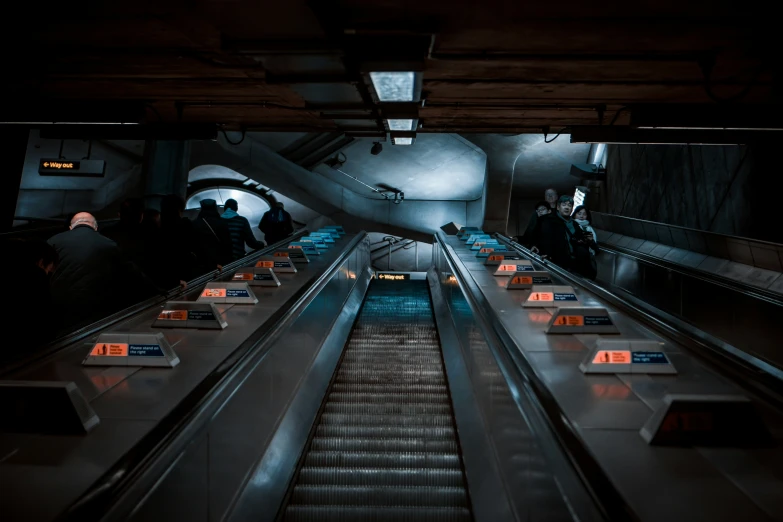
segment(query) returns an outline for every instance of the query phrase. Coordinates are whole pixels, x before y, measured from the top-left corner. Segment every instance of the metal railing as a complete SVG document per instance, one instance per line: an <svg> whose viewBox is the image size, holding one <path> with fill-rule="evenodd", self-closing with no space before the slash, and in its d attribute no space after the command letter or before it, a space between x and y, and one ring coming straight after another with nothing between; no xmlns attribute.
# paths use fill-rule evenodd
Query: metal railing
<svg viewBox="0 0 783 522"><path fill-rule="evenodd" d="M693 354L711 363L718 372L731 379L747 390L760 396L783 411L783 371L756 357L737 348L678 318L629 295L621 296L608 290L597 284L568 271L544 259L502 234L494 234L498 239L525 257L541 265L548 271L567 281L592 293L630 317L650 327L671 340L687 349Z"/></svg>
<svg viewBox="0 0 783 522"><path fill-rule="evenodd" d="M288 302L294 305L281 307L224 361L200 383L166 416L59 517L57 521L80 522L106 519L122 520L138 505L146 492L165 476L187 449L190 442L203 434L216 414L231 397L234 390L243 383L263 355L264 351L307 306L318 294L367 235L362 231L348 243L340 255L319 275L315 276L298 290Z"/></svg>

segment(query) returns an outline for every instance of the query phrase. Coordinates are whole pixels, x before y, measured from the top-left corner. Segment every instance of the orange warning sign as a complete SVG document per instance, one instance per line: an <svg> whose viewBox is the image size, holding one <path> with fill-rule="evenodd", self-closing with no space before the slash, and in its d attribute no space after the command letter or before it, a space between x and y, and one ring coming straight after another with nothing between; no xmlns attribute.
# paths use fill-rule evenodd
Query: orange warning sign
<svg viewBox="0 0 783 522"><path fill-rule="evenodd" d="M502 261L504 258L504 256L502 255L490 255L488 258L489 261Z"/></svg>
<svg viewBox="0 0 783 522"><path fill-rule="evenodd" d="M235 273L233 276L232 280L239 281L253 280L254 278L254 274L249 272L242 272L240 273Z"/></svg>
<svg viewBox="0 0 783 522"><path fill-rule="evenodd" d="M278 251L276 252L274 252L274 256L277 257L289 257L289 256L288 252Z"/></svg>
<svg viewBox="0 0 783 522"><path fill-rule="evenodd" d="M187 310L164 310L158 315L158 320L171 320L178 321L187 320L188 315Z"/></svg>
<svg viewBox="0 0 783 522"><path fill-rule="evenodd" d="M218 298L226 296L226 289L216 288L209 289L205 289L201 296L203 297Z"/></svg>
<svg viewBox="0 0 783 522"><path fill-rule="evenodd" d="M274 268L274 261L258 261L255 266L257 268Z"/></svg>
<svg viewBox="0 0 783 522"><path fill-rule="evenodd" d="M291 249L302 249L302 246L300 245L289 245L288 248Z"/></svg>
<svg viewBox="0 0 783 522"><path fill-rule="evenodd" d="M486 247L488 248L482 248L480 249L480 253L489 253L494 251L494 248L490 248Z"/></svg>
<svg viewBox="0 0 783 522"><path fill-rule="evenodd" d="M554 294L550 292L535 292L530 295L528 301L554 301Z"/></svg>
<svg viewBox="0 0 783 522"><path fill-rule="evenodd" d="M515 264L511 265L507 264L503 264L499 266L499 271L516 271L516 266Z"/></svg>
<svg viewBox="0 0 783 522"><path fill-rule="evenodd" d="M584 320L583 316L563 316L561 315L556 318L553 324L557 326L584 326Z"/></svg>
<svg viewBox="0 0 783 522"><path fill-rule="evenodd" d="M627 350L599 350L596 354L592 364L631 364L631 352Z"/></svg>
<svg viewBox="0 0 783 522"><path fill-rule="evenodd" d="M128 344L124 343L99 343L95 345L90 353L90 356L128 356Z"/></svg>
<svg viewBox="0 0 783 522"><path fill-rule="evenodd" d="M512 279L511 283L512 285L517 284L532 284L533 280L532 277L526 276L514 276Z"/></svg>

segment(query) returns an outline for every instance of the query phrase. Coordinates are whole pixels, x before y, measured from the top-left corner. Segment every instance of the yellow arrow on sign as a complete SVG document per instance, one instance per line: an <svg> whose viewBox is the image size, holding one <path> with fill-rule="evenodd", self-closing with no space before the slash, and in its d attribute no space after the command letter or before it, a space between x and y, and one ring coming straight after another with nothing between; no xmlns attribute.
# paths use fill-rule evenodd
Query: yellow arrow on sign
<svg viewBox="0 0 783 522"><path fill-rule="evenodd" d="M44 167L48 167L49 165L48 161L47 163L46 161L43 165Z"/></svg>

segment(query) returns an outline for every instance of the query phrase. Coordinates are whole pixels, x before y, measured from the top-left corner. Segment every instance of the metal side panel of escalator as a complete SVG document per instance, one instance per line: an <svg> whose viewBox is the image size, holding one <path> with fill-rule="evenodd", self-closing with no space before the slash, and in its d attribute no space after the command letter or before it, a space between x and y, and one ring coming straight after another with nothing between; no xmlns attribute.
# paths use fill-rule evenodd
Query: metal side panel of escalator
<svg viewBox="0 0 783 522"><path fill-rule="evenodd" d="M422 280L400 282L374 280L371 284L318 419L281 515L283 521L378 520L466 521L472 518L450 397L427 282Z"/></svg>

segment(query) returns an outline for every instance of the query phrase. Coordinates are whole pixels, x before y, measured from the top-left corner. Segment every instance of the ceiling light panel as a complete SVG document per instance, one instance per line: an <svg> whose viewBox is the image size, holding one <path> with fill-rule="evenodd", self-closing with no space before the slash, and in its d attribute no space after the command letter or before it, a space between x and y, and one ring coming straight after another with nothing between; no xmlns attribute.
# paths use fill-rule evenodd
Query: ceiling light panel
<svg viewBox="0 0 783 522"><path fill-rule="evenodd" d="M414 72L370 72L370 77L378 97L381 102L409 102L414 101L415 81L415 77Z"/></svg>
<svg viewBox="0 0 783 522"><path fill-rule="evenodd" d="M413 138L407 137L400 137L396 138L393 138L393 144L396 145L412 145L413 141Z"/></svg>
<svg viewBox="0 0 783 522"><path fill-rule="evenodd" d="M414 130L413 126L415 121L411 119L387 119L390 131L410 131Z"/></svg>

